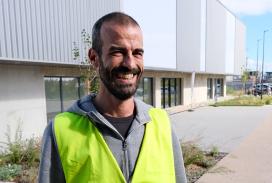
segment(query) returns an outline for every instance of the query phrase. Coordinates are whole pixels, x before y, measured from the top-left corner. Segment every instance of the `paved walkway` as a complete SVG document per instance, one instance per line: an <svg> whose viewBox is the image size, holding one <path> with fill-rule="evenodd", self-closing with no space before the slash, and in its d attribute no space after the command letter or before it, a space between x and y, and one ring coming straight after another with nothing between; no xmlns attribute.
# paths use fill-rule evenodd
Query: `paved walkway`
<svg viewBox="0 0 272 183"><path fill-rule="evenodd" d="M225 152L230 152L234 150L253 130L263 122L267 115L272 112L272 106L252 107L212 107L208 106L195 109L192 113L187 111L174 114L170 116L178 136L182 141L193 141L198 144L203 148L209 150L213 146L218 147L220 151Z"/></svg>
<svg viewBox="0 0 272 183"><path fill-rule="evenodd" d="M197 183L261 183L272 183L272 111L267 114L267 118L246 138L244 140L237 148L224 158L214 167L207 173L198 180Z"/></svg>

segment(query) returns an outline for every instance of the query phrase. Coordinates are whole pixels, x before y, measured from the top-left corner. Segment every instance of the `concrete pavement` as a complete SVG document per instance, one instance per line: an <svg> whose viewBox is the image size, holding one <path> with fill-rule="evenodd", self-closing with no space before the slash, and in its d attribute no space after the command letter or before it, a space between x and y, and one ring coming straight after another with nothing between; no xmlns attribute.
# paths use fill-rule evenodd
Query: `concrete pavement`
<svg viewBox="0 0 272 183"><path fill-rule="evenodd" d="M243 140L246 137L258 126L263 122L268 113L272 113L272 106L252 107L212 107L208 106L195 109L193 112L186 111L170 115L170 117L178 136L183 141L194 141L198 144L203 148L208 150L210 147L214 146L218 147L220 151L225 152L230 152L234 150Z"/></svg>
<svg viewBox="0 0 272 183"><path fill-rule="evenodd" d="M267 115L266 119L247 137L243 140L241 144L237 148L224 158L214 167L207 173L200 178L197 183L257 183L271 183L272 181L272 123L272 110Z"/></svg>

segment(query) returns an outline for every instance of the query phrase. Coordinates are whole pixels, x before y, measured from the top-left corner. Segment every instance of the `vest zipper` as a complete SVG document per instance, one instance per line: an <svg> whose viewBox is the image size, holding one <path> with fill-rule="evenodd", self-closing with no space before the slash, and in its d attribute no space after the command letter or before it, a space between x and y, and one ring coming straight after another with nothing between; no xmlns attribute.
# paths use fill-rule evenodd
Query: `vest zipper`
<svg viewBox="0 0 272 183"><path fill-rule="evenodd" d="M124 155L123 159L123 163L124 169L125 167L123 174L124 172L124 176L126 180L126 182L129 182L129 174L128 159L127 146L127 142L124 140L122 144L123 148L122 147Z"/></svg>

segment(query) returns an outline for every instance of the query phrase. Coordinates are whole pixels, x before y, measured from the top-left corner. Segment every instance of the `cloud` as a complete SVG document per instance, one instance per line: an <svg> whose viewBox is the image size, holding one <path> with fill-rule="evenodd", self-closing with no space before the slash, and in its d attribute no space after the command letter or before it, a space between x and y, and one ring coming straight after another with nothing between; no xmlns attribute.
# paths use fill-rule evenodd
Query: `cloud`
<svg viewBox="0 0 272 183"><path fill-rule="evenodd" d="M220 0L226 7L236 14L245 15L261 15L270 12L272 12L272 4L271 0Z"/></svg>
<svg viewBox="0 0 272 183"><path fill-rule="evenodd" d="M256 60L252 59L249 58L247 61L247 69L252 71L256 71L256 68L257 64ZM267 71L271 72L272 70L272 62L265 62L264 65L264 72L269 72ZM258 65L258 69L261 73L262 67L262 62L260 59Z"/></svg>

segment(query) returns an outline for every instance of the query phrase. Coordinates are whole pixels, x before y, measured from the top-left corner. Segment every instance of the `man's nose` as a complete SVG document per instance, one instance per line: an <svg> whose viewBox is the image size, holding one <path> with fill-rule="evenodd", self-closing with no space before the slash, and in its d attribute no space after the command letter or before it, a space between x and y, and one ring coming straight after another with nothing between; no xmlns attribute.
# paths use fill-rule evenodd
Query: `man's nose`
<svg viewBox="0 0 272 183"><path fill-rule="evenodd" d="M124 61L123 59L122 65L128 68L128 69L132 69L135 68L135 60L132 54L128 54L124 57Z"/></svg>

